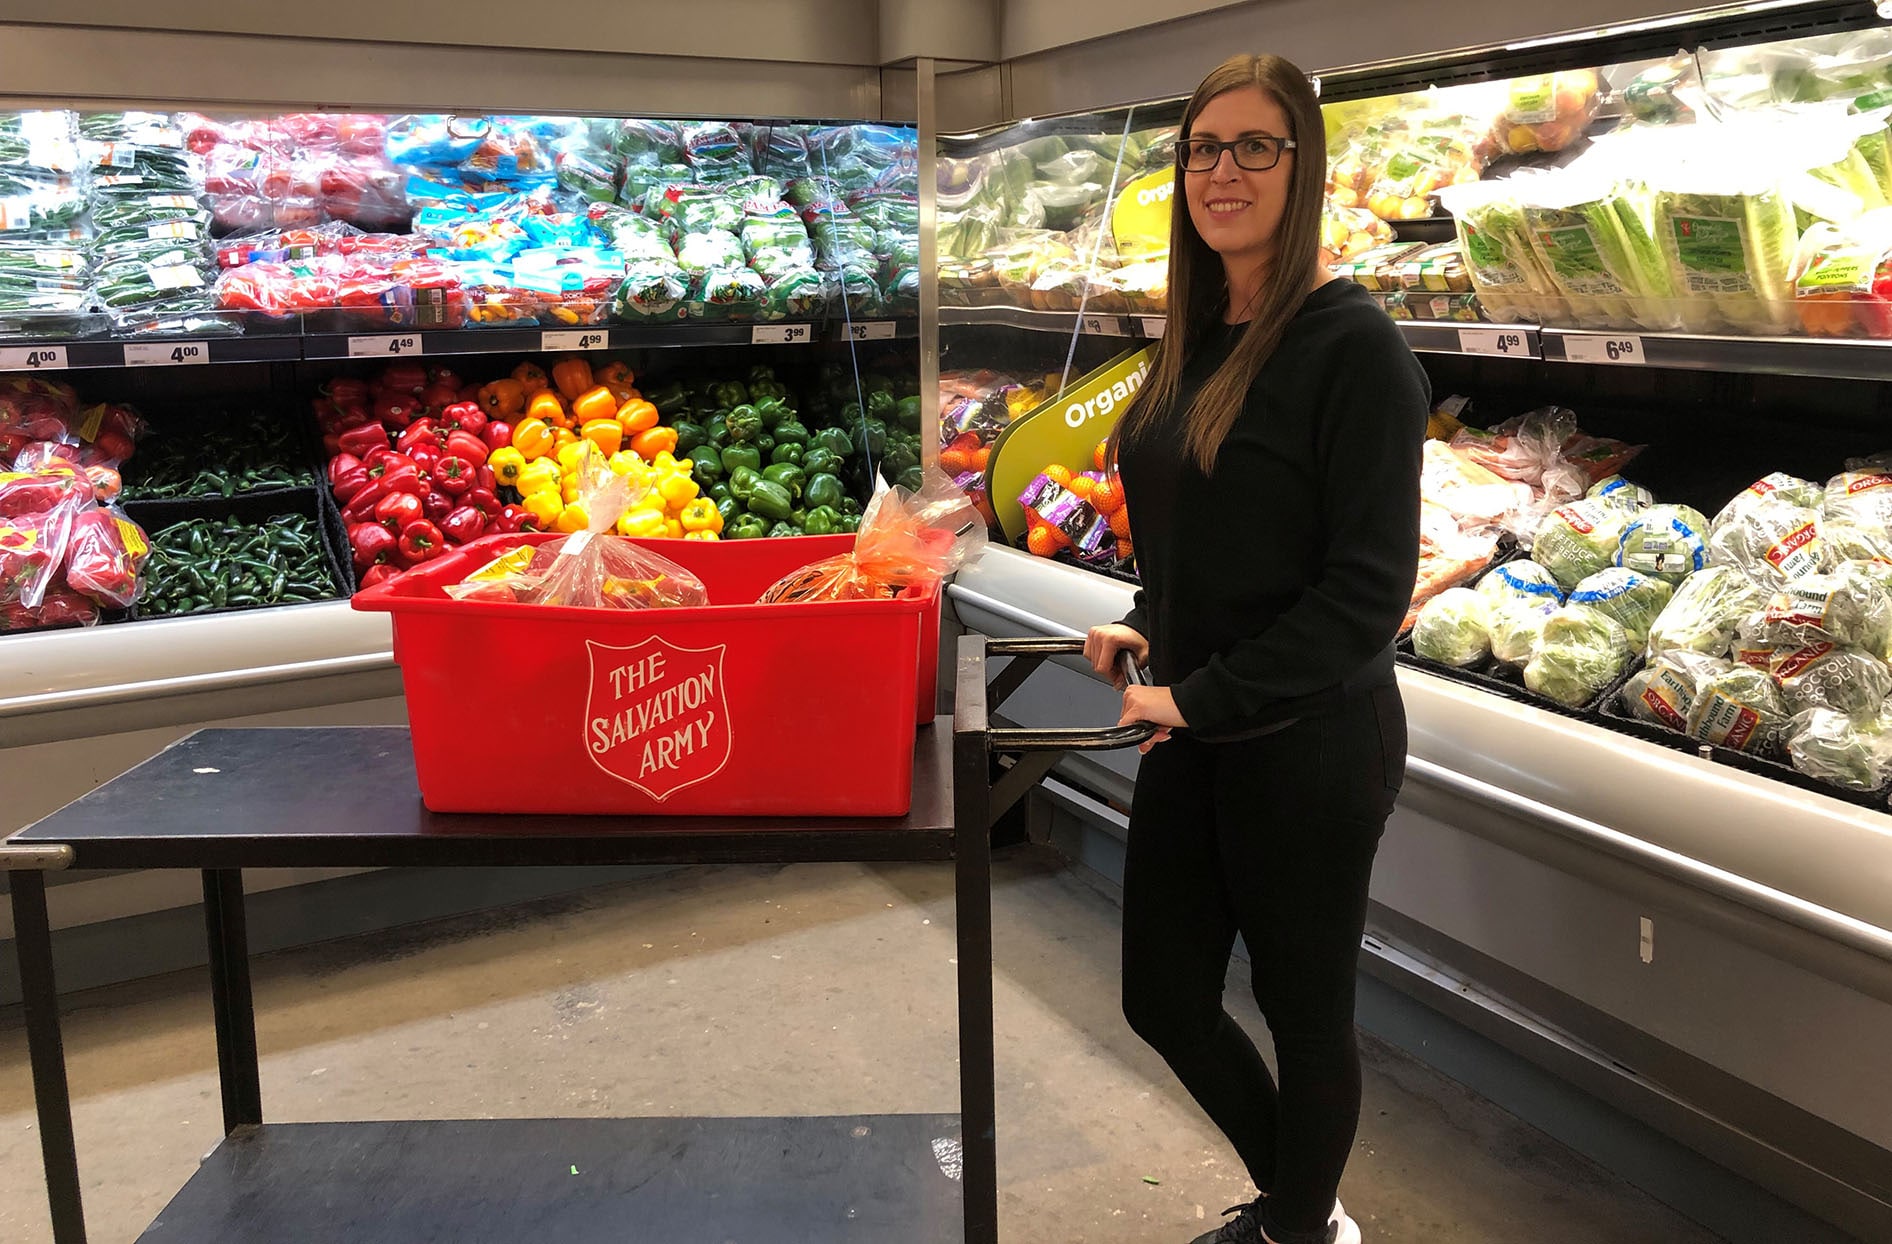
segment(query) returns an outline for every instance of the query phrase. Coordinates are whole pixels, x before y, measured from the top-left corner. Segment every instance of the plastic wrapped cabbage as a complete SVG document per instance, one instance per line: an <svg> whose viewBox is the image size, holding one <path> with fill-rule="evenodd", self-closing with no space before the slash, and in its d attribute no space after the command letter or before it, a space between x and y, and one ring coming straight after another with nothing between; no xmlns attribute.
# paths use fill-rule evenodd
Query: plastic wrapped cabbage
<svg viewBox="0 0 1892 1244"><path fill-rule="evenodd" d="M1796 648L1776 650L1771 656L1769 672L1775 678L1789 711L1797 714L1814 708L1832 709L1859 720L1877 714L1892 689L1892 670L1877 655L1855 648L1821 642Z"/></svg>
<svg viewBox="0 0 1892 1244"><path fill-rule="evenodd" d="M1545 517L1536 529L1532 558L1549 571L1560 586L1568 589L1589 576L1614 564L1622 532L1627 524L1627 516L1596 501L1586 500L1561 507Z"/></svg>
<svg viewBox="0 0 1892 1244"><path fill-rule="evenodd" d="M1788 718L1785 705L1770 673L1737 663L1701 683L1688 719L1688 734L1706 743L1752 754L1767 756L1778 754L1780 737Z"/></svg>
<svg viewBox="0 0 1892 1244"><path fill-rule="evenodd" d="M1590 487L1585 498L1597 501L1611 508L1629 511L1639 511L1655 504L1654 496L1646 489L1632 483L1620 475L1610 475Z"/></svg>
<svg viewBox="0 0 1892 1244"><path fill-rule="evenodd" d="M1418 613L1412 633L1414 651L1419 657L1460 668L1472 666L1485 660L1491 653L1488 604L1483 596L1470 588L1455 588L1442 592L1424 605Z"/></svg>
<svg viewBox="0 0 1892 1244"><path fill-rule="evenodd" d="M1633 646L1639 650L1646 644L1651 627L1673 595L1673 588L1667 581L1620 567L1611 567L1583 579L1570 594L1568 604L1594 608L1617 621L1627 633Z"/></svg>
<svg viewBox="0 0 1892 1244"><path fill-rule="evenodd" d="M1655 505L1630 516L1619 542L1616 564L1646 576L1662 579L1673 586L1707 565L1708 520L1698 511L1682 505Z"/></svg>
<svg viewBox="0 0 1892 1244"><path fill-rule="evenodd" d="M1649 631L1647 649L1651 658L1673 651L1688 651L1717 656L1725 655L1742 620L1767 605L1767 594L1733 566L1715 565L1688 577L1675 592Z"/></svg>
<svg viewBox="0 0 1892 1244"><path fill-rule="evenodd" d="M1709 553L1711 564L1733 566L1757 583L1776 589L1794 580L1821 571L1826 561L1825 546L1819 535L1819 511L1778 500L1766 499L1741 507L1725 525L1718 521L1709 538Z"/></svg>
<svg viewBox="0 0 1892 1244"><path fill-rule="evenodd" d="M1521 667L1529 662L1540 639L1545 621L1557 612L1562 605L1552 597L1510 596L1491 605L1489 631L1492 655L1495 660L1508 666Z"/></svg>
<svg viewBox="0 0 1892 1244"><path fill-rule="evenodd" d="M1623 705L1634 718L1684 734L1688 732L1688 721L1702 685L1728 670L1731 664L1723 659L1685 650L1678 650L1663 655L1630 677L1621 692Z"/></svg>
<svg viewBox="0 0 1892 1244"><path fill-rule="evenodd" d="M1534 560L1521 560L1503 563L1491 569L1480 581L1477 589L1492 606L1514 599L1522 599L1537 603L1550 602L1554 607L1564 603L1565 593L1548 570Z"/></svg>
<svg viewBox="0 0 1892 1244"><path fill-rule="evenodd" d="M1740 519L1745 512L1764 501L1781 502L1804 509L1818 509L1824 502L1824 490L1819 484L1776 471L1758 480L1729 501L1713 520L1712 529L1717 530Z"/></svg>
<svg viewBox="0 0 1892 1244"><path fill-rule="evenodd" d="M1872 653L1883 653L1892 634L1892 595L1858 562L1846 562L1833 572L1800 577L1774 593L1763 611L1742 622L1738 633L1741 640L1772 647L1801 646L1825 642L1862 648Z"/></svg>
<svg viewBox="0 0 1892 1244"><path fill-rule="evenodd" d="M721 229L711 229L700 232L685 234L678 242L676 265L691 276L698 276L713 270L746 267L747 259L741 240L734 233Z"/></svg>
<svg viewBox="0 0 1892 1244"><path fill-rule="evenodd" d="M1860 720L1828 708L1814 708L1793 716L1785 731L1785 745L1793 767L1802 773L1847 789L1865 792L1877 791L1892 781L1892 715L1885 712Z"/></svg>
<svg viewBox="0 0 1892 1244"><path fill-rule="evenodd" d="M1831 479L1825 487L1820 532L1832 559L1892 560L1892 475L1876 470L1849 470Z"/></svg>
<svg viewBox="0 0 1892 1244"><path fill-rule="evenodd" d="M1580 605L1566 605L1545 620L1533 654L1522 674L1527 689L1575 709L1589 703L1625 671L1635 653L1625 629L1612 618L1595 609Z"/></svg>

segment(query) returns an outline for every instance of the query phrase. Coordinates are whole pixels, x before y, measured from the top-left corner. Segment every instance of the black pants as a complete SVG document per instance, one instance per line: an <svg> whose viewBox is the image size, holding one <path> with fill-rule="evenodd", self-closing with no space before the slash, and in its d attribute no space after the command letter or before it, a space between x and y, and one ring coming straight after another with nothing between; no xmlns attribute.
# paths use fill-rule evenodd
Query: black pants
<svg viewBox="0 0 1892 1244"><path fill-rule="evenodd" d="M1241 743L1208 743L1180 734L1152 749L1139 771L1131 814L1124 887L1123 1006L1131 1027L1163 1056L1184 1086L1229 1139L1267 1200L1265 1219L1271 1235L1321 1230L1328 1219L1357 1128L1361 1087L1354 1023L1355 973L1372 861L1405 769L1406 723L1398 688L1390 685L1349 696L1338 709ZM1254 994L1275 1042L1278 1087L1251 1040L1224 1010L1221 999L1234 937L1240 932L1252 961Z"/></svg>

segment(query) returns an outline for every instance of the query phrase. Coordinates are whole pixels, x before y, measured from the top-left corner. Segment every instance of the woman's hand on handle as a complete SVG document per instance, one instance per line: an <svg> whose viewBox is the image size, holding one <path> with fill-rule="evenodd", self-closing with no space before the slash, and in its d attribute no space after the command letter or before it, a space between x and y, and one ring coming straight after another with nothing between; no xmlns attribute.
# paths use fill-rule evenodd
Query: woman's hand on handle
<svg viewBox="0 0 1892 1244"><path fill-rule="evenodd" d="M1113 685L1121 689L1125 686L1125 680L1118 666L1118 653L1125 650L1131 652L1138 666L1148 665L1149 643L1145 636L1130 626L1114 623L1091 628L1086 637L1083 655L1100 676L1110 679Z"/></svg>
<svg viewBox="0 0 1892 1244"><path fill-rule="evenodd" d="M1139 747L1139 752L1146 754L1156 744L1168 739L1172 728L1182 728L1188 726L1176 705L1170 687L1128 686L1123 691L1123 710L1118 724L1148 723L1160 727L1154 735Z"/></svg>

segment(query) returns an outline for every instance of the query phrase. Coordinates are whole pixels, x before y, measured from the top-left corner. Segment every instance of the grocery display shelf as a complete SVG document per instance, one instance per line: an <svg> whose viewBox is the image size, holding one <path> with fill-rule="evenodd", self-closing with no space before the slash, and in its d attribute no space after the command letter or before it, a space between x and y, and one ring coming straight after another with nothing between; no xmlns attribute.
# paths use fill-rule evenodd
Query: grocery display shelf
<svg viewBox="0 0 1892 1244"><path fill-rule="evenodd" d="M48 372L66 369L196 365L218 363L293 361L304 356L300 338L287 333L248 336L190 338L155 337L139 340L52 340L0 337L0 371Z"/></svg>
<svg viewBox="0 0 1892 1244"><path fill-rule="evenodd" d="M1868 380L1892 380L1892 341L1864 339L1825 339L1613 332L1546 328L1541 331L1542 357L1548 361Z"/></svg>
<svg viewBox="0 0 1892 1244"><path fill-rule="evenodd" d="M999 326L1069 335L1076 331L1086 335L1120 337L1157 337L1162 335L1164 319L1161 315L1149 316L1054 311L994 305L990 306L942 307L940 311L941 326Z"/></svg>

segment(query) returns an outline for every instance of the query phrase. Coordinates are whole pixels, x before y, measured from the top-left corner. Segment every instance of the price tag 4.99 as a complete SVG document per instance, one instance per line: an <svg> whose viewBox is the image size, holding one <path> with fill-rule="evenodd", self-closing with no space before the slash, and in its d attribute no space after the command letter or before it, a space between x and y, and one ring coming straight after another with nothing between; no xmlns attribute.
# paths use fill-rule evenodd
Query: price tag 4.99
<svg viewBox="0 0 1892 1244"><path fill-rule="evenodd" d="M204 364L209 362L209 347L204 341L188 342L127 343L124 347L125 366L163 366Z"/></svg>
<svg viewBox="0 0 1892 1244"><path fill-rule="evenodd" d="M752 328L751 344L806 344L812 340L810 325L804 324L780 324L778 325L757 325Z"/></svg>
<svg viewBox="0 0 1892 1244"><path fill-rule="evenodd" d="M68 366L66 350L64 346L36 346L16 348L0 348L0 370L42 370L63 369Z"/></svg>
<svg viewBox="0 0 1892 1244"><path fill-rule="evenodd" d="M541 349L547 351L585 351L606 349L608 345L608 332L603 328L583 330L562 330L546 331L541 334Z"/></svg>
<svg viewBox="0 0 1892 1244"><path fill-rule="evenodd" d="M1647 361L1643 340L1638 336L1616 336L1597 334L1571 334L1563 336L1566 360L1576 362L1628 365L1644 365Z"/></svg>
<svg viewBox="0 0 1892 1244"><path fill-rule="evenodd" d="M419 333L392 336L351 336L348 340L348 356L356 358L382 358L420 355L424 353L423 339Z"/></svg>
<svg viewBox="0 0 1892 1244"><path fill-rule="evenodd" d="M1459 329L1458 335L1460 353L1501 357L1531 357L1532 351L1523 334L1517 331L1497 329Z"/></svg>

